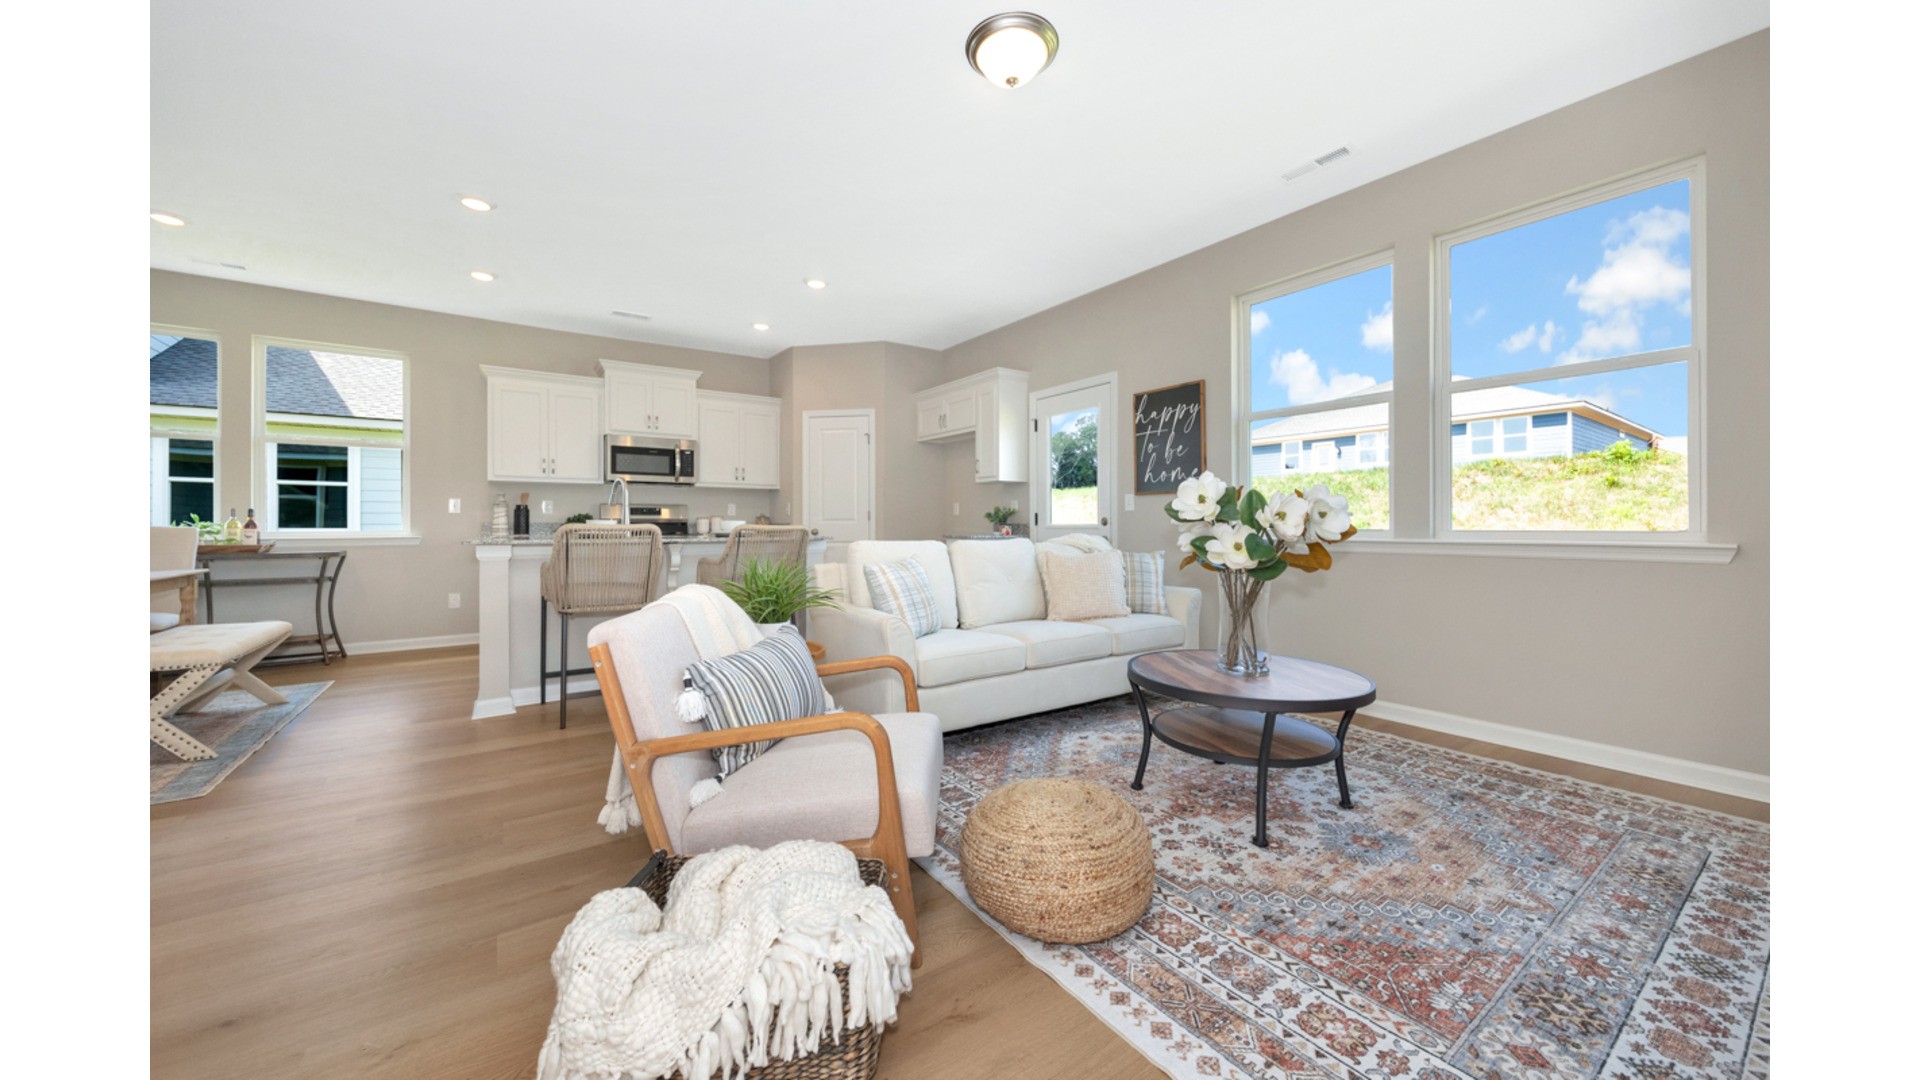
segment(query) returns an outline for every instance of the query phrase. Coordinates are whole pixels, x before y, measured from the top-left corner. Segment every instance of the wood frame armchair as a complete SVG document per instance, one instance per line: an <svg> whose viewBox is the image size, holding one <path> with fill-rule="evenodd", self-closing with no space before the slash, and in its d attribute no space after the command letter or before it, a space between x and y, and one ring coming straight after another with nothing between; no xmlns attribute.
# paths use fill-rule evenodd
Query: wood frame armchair
<svg viewBox="0 0 1920 1080"><path fill-rule="evenodd" d="M643 740L637 736L609 647L603 643L589 649L611 725L651 847L671 855L675 854L652 781L653 765L661 758L771 739L791 738L839 730L856 730L871 742L874 754L879 807L876 831L867 838L838 840L858 857L877 859L887 865L889 896L915 947L912 966L919 967L922 959L890 740L884 728L868 713L845 711L746 727ZM817 665L821 677L887 668L897 671L905 684L907 712L918 712L918 696L911 668L897 656L879 656Z"/></svg>

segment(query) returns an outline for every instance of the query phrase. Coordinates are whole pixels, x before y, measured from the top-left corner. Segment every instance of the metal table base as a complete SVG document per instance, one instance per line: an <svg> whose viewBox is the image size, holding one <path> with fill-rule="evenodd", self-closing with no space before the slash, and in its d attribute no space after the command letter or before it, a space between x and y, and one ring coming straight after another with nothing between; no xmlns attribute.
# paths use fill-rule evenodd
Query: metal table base
<svg viewBox="0 0 1920 1080"><path fill-rule="evenodd" d="M315 634L289 636L282 645L316 645L313 652L272 655L258 666L320 662L330 664L334 658L345 659L348 654L338 630L333 608L338 579L348 553L343 550L249 553L224 553L202 549L197 561L209 571L200 584L207 603L207 623L216 623L214 604L216 586L221 588L300 584L314 585ZM310 575L215 578L210 563L245 560L290 560L317 560L317 569Z"/></svg>

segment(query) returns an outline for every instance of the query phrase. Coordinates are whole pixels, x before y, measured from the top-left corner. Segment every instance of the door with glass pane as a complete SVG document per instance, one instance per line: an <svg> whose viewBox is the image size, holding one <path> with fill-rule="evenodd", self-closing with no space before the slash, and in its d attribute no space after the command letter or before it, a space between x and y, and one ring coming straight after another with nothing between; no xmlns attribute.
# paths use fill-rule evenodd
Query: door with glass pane
<svg viewBox="0 0 1920 1080"><path fill-rule="evenodd" d="M1075 533L1088 533L1114 540L1114 494L1116 487L1117 449L1115 377L1109 375L1031 394L1030 398L1032 483L1035 505L1030 515L1035 540Z"/></svg>

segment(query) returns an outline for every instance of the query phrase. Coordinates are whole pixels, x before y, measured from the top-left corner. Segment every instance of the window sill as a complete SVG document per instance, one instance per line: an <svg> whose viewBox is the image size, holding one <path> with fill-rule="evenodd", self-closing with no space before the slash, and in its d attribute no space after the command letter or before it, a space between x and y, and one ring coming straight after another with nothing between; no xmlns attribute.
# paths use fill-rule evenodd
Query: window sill
<svg viewBox="0 0 1920 1080"><path fill-rule="evenodd" d="M313 551L340 548L403 546L418 546L422 541L422 536L412 533L389 533L343 532L338 534L296 533L263 533L263 539L274 543L274 551Z"/></svg>
<svg viewBox="0 0 1920 1080"><path fill-rule="evenodd" d="M1336 549L1344 553L1557 559L1725 565L1732 561L1740 548L1735 544L1718 544L1695 541L1602 540L1555 540L1371 539L1357 537Z"/></svg>

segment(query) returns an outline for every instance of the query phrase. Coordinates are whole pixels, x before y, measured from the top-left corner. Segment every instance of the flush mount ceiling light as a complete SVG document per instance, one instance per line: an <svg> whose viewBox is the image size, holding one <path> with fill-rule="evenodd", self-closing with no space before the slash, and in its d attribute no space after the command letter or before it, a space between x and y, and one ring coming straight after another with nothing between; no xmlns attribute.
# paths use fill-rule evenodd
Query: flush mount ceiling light
<svg viewBox="0 0 1920 1080"><path fill-rule="evenodd" d="M757 322L751 325L757 331L768 331L770 328L769 324L762 322Z"/></svg>
<svg viewBox="0 0 1920 1080"><path fill-rule="evenodd" d="M186 225L186 220L174 214L153 210L150 214L150 219L159 224L171 227L182 227Z"/></svg>
<svg viewBox="0 0 1920 1080"><path fill-rule="evenodd" d="M484 213L493 210L495 205L484 199L472 195L460 197L458 201L465 208L471 211Z"/></svg>
<svg viewBox="0 0 1920 1080"><path fill-rule="evenodd" d="M1052 63L1057 53L1059 44L1057 31L1045 18L1028 12L1009 12L993 16L979 23L968 36L965 48L969 64L993 85L1006 89L1015 89L1026 84Z"/></svg>
<svg viewBox="0 0 1920 1080"><path fill-rule="evenodd" d="M814 278L810 278L805 281L807 287L814 290L824 290L827 286L827 282L822 279Z"/></svg>
<svg viewBox="0 0 1920 1080"><path fill-rule="evenodd" d="M481 270L475 270L470 272L470 277L475 281L484 283L495 281L495 275L491 273Z"/></svg>

